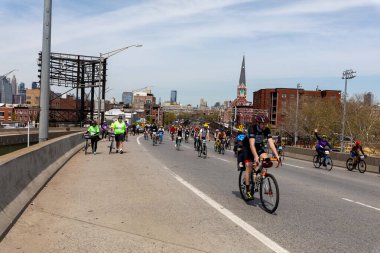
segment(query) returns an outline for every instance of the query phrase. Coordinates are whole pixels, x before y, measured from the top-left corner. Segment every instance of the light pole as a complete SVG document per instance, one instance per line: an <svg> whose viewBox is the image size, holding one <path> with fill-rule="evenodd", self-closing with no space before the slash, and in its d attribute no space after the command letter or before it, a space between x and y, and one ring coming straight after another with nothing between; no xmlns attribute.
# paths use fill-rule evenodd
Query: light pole
<svg viewBox="0 0 380 253"><path fill-rule="evenodd" d="M299 90L300 88L301 90L302 86L299 82L297 85L296 103L296 114L295 131L295 137L294 142L295 146L297 145L298 137L298 118L299 102Z"/></svg>
<svg viewBox="0 0 380 253"><path fill-rule="evenodd" d="M101 115L101 79L102 81L105 77L106 76L101 77L103 74L103 62L109 58L110 57L127 49L131 47L141 47L144 45L138 44L136 45L132 45L128 46L118 49L105 53L100 53L99 64L99 79L98 102L98 120L100 124L101 122L100 113Z"/></svg>
<svg viewBox="0 0 380 253"><path fill-rule="evenodd" d="M344 152L344 134L345 128L346 112L346 108L347 90L347 81L348 79L352 79L357 76L353 74L357 73L351 69L349 70L345 70L343 73L342 79L346 80L345 81L345 88L343 100L343 109L342 124L341 143L341 152Z"/></svg>

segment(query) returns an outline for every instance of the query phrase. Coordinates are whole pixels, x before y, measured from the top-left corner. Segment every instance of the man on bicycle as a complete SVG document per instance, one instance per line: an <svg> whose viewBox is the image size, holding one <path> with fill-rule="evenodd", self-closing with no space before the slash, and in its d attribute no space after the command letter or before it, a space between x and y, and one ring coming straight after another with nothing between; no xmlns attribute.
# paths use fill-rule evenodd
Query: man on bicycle
<svg viewBox="0 0 380 253"><path fill-rule="evenodd" d="M316 150L317 153L320 158L324 157L324 154L326 146L330 149L331 149L331 146L327 140L326 141L327 137L326 135L322 135L322 137L321 138L318 134L318 129L315 129L315 136L318 141L317 145L315 146ZM323 166L326 166L325 160Z"/></svg>
<svg viewBox="0 0 380 253"><path fill-rule="evenodd" d="M178 143L181 143L183 135L183 130L182 126L180 126L177 128L177 132L176 141L175 147L177 147ZM180 139L178 138L181 137Z"/></svg>
<svg viewBox="0 0 380 253"><path fill-rule="evenodd" d="M206 138L209 142L210 140L208 126L208 124L204 124L203 126L204 127L200 129L199 133L200 139L200 143L201 141L202 140L206 140Z"/></svg>
<svg viewBox="0 0 380 253"><path fill-rule="evenodd" d="M267 139L270 148L275 157L280 162L278 154L273 141L270 129L268 128L269 118L265 115L256 115L255 120L256 124L248 128L248 133L247 137L243 141L243 149L244 161L246 169L245 177L246 191L247 199L252 200L253 198L253 194L249 188L250 182L250 174L252 170L253 166L257 166L261 159L269 158L265 148L264 140Z"/></svg>
<svg viewBox="0 0 380 253"><path fill-rule="evenodd" d="M360 151L365 157L365 154L361 145L361 141L359 140L358 139L352 147L350 153L353 158L354 158L353 165L354 170L356 167L356 166L360 160Z"/></svg>
<svg viewBox="0 0 380 253"><path fill-rule="evenodd" d="M114 122L111 126L112 129L115 134L116 148L116 152L117 154L120 150L120 154L123 154L123 146L124 136L126 128L125 121L124 123L122 115L118 115L118 120Z"/></svg>

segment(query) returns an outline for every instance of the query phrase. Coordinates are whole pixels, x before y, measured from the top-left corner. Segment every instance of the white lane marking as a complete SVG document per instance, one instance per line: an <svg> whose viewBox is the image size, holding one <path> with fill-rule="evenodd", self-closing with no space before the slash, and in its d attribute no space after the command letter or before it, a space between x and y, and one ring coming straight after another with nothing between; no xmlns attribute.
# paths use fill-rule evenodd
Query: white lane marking
<svg viewBox="0 0 380 253"><path fill-rule="evenodd" d="M286 163L281 163L288 166L299 168L302 168L303 170L304 167L294 165Z"/></svg>
<svg viewBox="0 0 380 253"><path fill-rule="evenodd" d="M138 140L143 136L140 136L136 139L138 144L141 145L140 141Z"/></svg>
<svg viewBox="0 0 380 253"><path fill-rule="evenodd" d="M226 162L230 163L231 162L227 160L222 158L216 157L215 158L220 160Z"/></svg>
<svg viewBox="0 0 380 253"><path fill-rule="evenodd" d="M207 203L229 219L237 225L253 236L260 241L269 248L275 252L287 253L288 251L269 238L247 223L241 219L233 213L209 197L204 193L196 188L165 166L163 167L177 180Z"/></svg>
<svg viewBox="0 0 380 253"><path fill-rule="evenodd" d="M380 211L380 208L378 208L365 204L360 202L356 202L356 201L345 198L341 198L344 200L349 202L356 203L356 204L364 206L369 208L374 209L378 211Z"/></svg>

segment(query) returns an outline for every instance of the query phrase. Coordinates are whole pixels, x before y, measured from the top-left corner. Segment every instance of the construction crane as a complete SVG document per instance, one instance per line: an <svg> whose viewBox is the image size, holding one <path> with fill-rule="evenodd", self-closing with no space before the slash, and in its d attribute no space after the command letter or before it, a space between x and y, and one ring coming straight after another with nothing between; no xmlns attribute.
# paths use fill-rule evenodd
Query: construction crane
<svg viewBox="0 0 380 253"><path fill-rule="evenodd" d="M132 90L132 94L133 93L145 90L150 89L155 86L146 86L148 87L144 87L139 89Z"/></svg>
<svg viewBox="0 0 380 253"><path fill-rule="evenodd" d="M15 71L17 71L17 69L14 69L5 74L1 76L0 77L0 81L7 77L8 75Z"/></svg>

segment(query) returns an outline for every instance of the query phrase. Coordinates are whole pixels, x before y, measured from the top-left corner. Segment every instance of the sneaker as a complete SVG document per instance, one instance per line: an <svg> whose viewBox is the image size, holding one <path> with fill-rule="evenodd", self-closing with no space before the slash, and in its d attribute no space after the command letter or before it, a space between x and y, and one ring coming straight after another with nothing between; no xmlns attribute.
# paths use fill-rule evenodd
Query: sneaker
<svg viewBox="0 0 380 253"><path fill-rule="evenodd" d="M239 168L243 168L244 167L243 162L239 162Z"/></svg>
<svg viewBox="0 0 380 253"><path fill-rule="evenodd" d="M123 150L120 150L120 154L123 154Z"/></svg>
<svg viewBox="0 0 380 253"><path fill-rule="evenodd" d="M254 198L254 197L250 191L249 190L246 194L246 198L249 200L253 200Z"/></svg>
<svg viewBox="0 0 380 253"><path fill-rule="evenodd" d="M96 155L96 152L93 152L94 155Z"/></svg>
<svg viewBox="0 0 380 253"><path fill-rule="evenodd" d="M116 153L120 152L118 151L120 150L116 149Z"/></svg>

